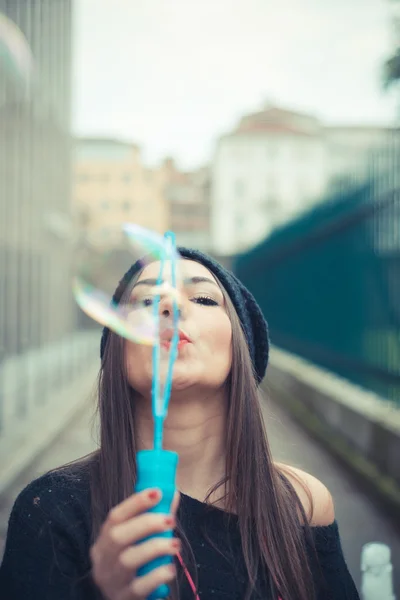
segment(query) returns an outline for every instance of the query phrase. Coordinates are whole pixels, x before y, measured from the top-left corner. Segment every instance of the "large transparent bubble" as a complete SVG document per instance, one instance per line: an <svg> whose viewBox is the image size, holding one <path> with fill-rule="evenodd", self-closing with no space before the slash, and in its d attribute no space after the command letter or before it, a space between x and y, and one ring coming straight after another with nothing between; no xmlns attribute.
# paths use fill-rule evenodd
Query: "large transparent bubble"
<svg viewBox="0 0 400 600"><path fill-rule="evenodd" d="M99 232L87 233L76 239L73 266L73 290L77 303L88 316L128 340L141 344L154 345L162 336L164 343L161 347L165 350L165 334L174 327L174 308L179 306L179 291L182 285L179 266L179 254L166 238L134 224L123 224L107 231L106 236ZM119 281L134 263L138 265L138 271L125 281L125 290L118 302L112 300ZM157 262L156 276L138 284L138 278L145 266ZM170 308L163 310L166 301Z"/></svg>
<svg viewBox="0 0 400 600"><path fill-rule="evenodd" d="M21 98L21 94L25 94L31 91L31 87L33 82L34 68L34 62L32 52L27 40L22 32L12 20L0 12L0 81L4 84L6 81L9 88L17 98Z"/></svg>

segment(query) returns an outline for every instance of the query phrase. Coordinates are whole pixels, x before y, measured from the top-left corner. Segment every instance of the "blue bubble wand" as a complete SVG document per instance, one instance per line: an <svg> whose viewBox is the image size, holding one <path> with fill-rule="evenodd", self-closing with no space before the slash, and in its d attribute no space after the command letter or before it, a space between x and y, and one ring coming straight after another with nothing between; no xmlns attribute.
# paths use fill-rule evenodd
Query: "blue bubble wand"
<svg viewBox="0 0 400 600"><path fill-rule="evenodd" d="M139 451L136 456L137 470L136 492L151 488L159 488L162 495L159 504L150 510L153 512L169 514L176 489L176 472L179 454L163 449L163 429L171 393L173 370L178 354L180 312L178 308L177 295L177 262L179 255L176 248L175 237L172 232L167 232L162 238L133 224L124 223L122 229L133 244L137 242L142 249L152 250L156 247L160 262L160 268L156 284L156 294L154 301L153 321L155 325L152 353L152 409L154 421L154 440L153 449ZM86 284L86 273L80 273L74 280L73 290L79 306L92 318L128 339L139 343L137 337L127 332L125 323L121 323L121 315L115 313L113 309L105 309L104 296L92 298L88 292L94 287ZM170 265L170 288L166 293L170 293L172 297L172 336L169 348L169 357L165 381L161 384L161 325L160 311L161 295L159 291L164 283L164 272L167 261ZM138 575L145 575L157 567L170 564L173 560L170 555L155 559L138 570ZM168 585L160 585L147 599L154 600L165 598L169 595ZM174 535L172 529L155 535L170 538Z"/></svg>
<svg viewBox="0 0 400 600"><path fill-rule="evenodd" d="M161 490L162 496L160 502L149 511L152 512L169 514L176 489L176 472L178 461L178 453L162 449L164 420L167 414L172 385L173 368L178 354L179 330L179 319L180 313L177 301L177 287L176 268L177 256L174 233L168 232L164 235L165 247L161 257L161 261L157 284L158 290L163 283L165 265L166 261L170 262L172 293L172 328L173 332L170 347L168 367L163 391L161 387L160 374L161 352L160 327L160 312L161 294L157 294L154 303L154 317L157 335L153 345L152 356L153 375L152 380L152 409L154 421L154 448L150 450L142 450L137 453L137 480L135 488L135 492L155 487ZM147 574L154 569L163 565L171 564L174 559L170 556L163 556L155 559L138 570L138 576ZM154 590L147 600L155 600L165 598L169 595L169 587L164 584ZM155 535L161 537L172 538L174 532L170 530Z"/></svg>

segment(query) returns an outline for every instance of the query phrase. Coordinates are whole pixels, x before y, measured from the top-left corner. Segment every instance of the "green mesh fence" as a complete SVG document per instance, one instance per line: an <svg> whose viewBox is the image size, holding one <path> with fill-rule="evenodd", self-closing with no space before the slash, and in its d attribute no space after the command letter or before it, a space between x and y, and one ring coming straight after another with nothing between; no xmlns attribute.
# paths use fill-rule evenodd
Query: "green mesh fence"
<svg viewBox="0 0 400 600"><path fill-rule="evenodd" d="M392 148L389 162L387 156L375 155L368 182L355 184L327 199L312 210L277 230L259 245L246 253L235 258L232 269L256 297L269 321L272 341L275 345L308 359L400 405L400 181L396 183L399 161L393 160L400 154ZM386 171L381 175L383 158Z"/></svg>

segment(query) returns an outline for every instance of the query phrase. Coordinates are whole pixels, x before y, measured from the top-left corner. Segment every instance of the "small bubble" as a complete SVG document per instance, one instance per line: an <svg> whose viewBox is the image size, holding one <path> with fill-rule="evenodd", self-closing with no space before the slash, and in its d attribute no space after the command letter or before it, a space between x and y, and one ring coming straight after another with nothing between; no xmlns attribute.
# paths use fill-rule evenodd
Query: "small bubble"
<svg viewBox="0 0 400 600"><path fill-rule="evenodd" d="M47 491L51 493L53 491L50 489Z"/></svg>
<svg viewBox="0 0 400 600"><path fill-rule="evenodd" d="M31 517L31 514L29 512L28 517Z"/></svg>
<svg viewBox="0 0 400 600"><path fill-rule="evenodd" d="M48 524L51 524L53 522L50 520L49 519Z"/></svg>

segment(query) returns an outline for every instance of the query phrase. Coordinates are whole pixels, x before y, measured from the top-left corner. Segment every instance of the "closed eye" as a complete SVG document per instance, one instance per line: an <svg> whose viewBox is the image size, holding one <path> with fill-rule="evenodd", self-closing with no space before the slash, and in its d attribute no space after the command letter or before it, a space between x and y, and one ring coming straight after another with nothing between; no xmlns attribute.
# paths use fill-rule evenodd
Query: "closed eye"
<svg viewBox="0 0 400 600"><path fill-rule="evenodd" d="M208 296L198 296L191 299L192 302L200 304L206 306L216 306L219 304L214 299Z"/></svg>
<svg viewBox="0 0 400 600"><path fill-rule="evenodd" d="M210 296L203 295L199 295L191 298L190 300L194 303L200 304L204 306L217 306L220 304ZM150 296L149 297L137 298L132 298L130 304L132 307L136 308L145 307L149 307L153 305L154 301L154 297Z"/></svg>

